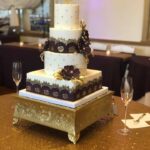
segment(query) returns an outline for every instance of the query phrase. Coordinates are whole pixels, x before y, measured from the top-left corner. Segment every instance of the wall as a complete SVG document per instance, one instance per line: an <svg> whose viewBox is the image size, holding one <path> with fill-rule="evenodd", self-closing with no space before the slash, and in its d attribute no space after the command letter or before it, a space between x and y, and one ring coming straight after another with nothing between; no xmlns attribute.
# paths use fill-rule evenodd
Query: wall
<svg viewBox="0 0 150 150"><path fill-rule="evenodd" d="M102 39L111 39L115 40L132 41L141 41L143 37L143 27L145 27L145 25L144 21L148 21L144 18L145 8L147 0L83 0L79 2L81 6L80 9L80 17L86 21L88 29L89 29L90 36L91 38Z"/></svg>

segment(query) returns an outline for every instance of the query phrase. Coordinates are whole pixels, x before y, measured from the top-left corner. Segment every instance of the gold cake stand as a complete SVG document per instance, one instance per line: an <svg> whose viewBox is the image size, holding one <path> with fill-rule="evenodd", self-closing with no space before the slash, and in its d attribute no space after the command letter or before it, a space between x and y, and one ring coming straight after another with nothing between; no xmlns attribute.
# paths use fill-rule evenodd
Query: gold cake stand
<svg viewBox="0 0 150 150"><path fill-rule="evenodd" d="M78 140L80 136L80 131L81 131L101 118L101 117L112 114L112 93L114 92L109 91L108 93L101 97L93 100L79 107L73 109L73 108L66 107L45 102L37 100L29 99L23 97L17 96L16 99L15 112L14 110L13 123L14 125L17 124L20 119L23 119L52 128L67 132L69 140L75 144Z"/></svg>

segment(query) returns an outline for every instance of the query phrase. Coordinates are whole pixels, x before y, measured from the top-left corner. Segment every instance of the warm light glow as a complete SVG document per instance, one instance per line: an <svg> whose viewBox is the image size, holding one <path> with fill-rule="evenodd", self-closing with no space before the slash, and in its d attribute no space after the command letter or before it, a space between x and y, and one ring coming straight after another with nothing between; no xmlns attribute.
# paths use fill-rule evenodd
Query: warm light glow
<svg viewBox="0 0 150 150"><path fill-rule="evenodd" d="M39 42L38 47L41 48L42 46L41 42L40 44Z"/></svg>
<svg viewBox="0 0 150 150"><path fill-rule="evenodd" d="M110 56L110 50L107 50L106 53L107 56Z"/></svg>
<svg viewBox="0 0 150 150"><path fill-rule="evenodd" d="M20 42L20 46L23 46L25 44L22 42Z"/></svg>

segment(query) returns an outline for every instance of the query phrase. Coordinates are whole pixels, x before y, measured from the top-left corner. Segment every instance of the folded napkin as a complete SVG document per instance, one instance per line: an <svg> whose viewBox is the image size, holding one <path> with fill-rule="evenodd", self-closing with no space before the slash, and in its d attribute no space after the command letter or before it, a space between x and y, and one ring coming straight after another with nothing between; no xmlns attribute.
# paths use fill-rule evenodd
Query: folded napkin
<svg viewBox="0 0 150 150"><path fill-rule="evenodd" d="M146 113L145 114L140 120L141 121L150 121L150 113ZM136 120L141 116L145 113L143 113L139 113L137 114L130 114L131 117Z"/></svg>
<svg viewBox="0 0 150 150"><path fill-rule="evenodd" d="M127 119L126 122L126 126L129 128L133 128L131 129L138 128L150 127L150 124L146 123L149 121L150 121L150 113L145 113L145 115L142 114L144 113L140 113L136 114L129 114L134 118L132 119ZM138 119L141 118L138 122L134 121ZM122 120L123 123L125 123L125 120Z"/></svg>

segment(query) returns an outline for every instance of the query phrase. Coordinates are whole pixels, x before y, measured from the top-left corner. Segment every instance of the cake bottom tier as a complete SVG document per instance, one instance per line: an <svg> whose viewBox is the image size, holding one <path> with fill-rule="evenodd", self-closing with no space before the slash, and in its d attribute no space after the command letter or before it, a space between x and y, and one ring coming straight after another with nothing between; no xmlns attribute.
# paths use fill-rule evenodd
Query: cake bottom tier
<svg viewBox="0 0 150 150"><path fill-rule="evenodd" d="M19 92L19 96L25 98L27 98L29 100L33 100L39 102L47 102L49 104L55 104L61 106L72 108L76 108L82 105L82 106L88 104L86 103L91 102L98 98L100 98L107 94L108 92L108 87L104 87L103 85L102 89L98 90L97 91L90 94L82 98L75 101L72 101L64 100L56 98L43 95L31 92L26 91L26 89L20 90Z"/></svg>
<svg viewBox="0 0 150 150"><path fill-rule="evenodd" d="M101 71L87 69L87 75L83 76L82 80L81 82L70 80L61 80L57 79L53 76L48 75L42 70L34 71L27 74L26 90L30 92L31 92L48 96L65 100L74 101L84 97L85 96L90 94L102 88L102 78Z"/></svg>

